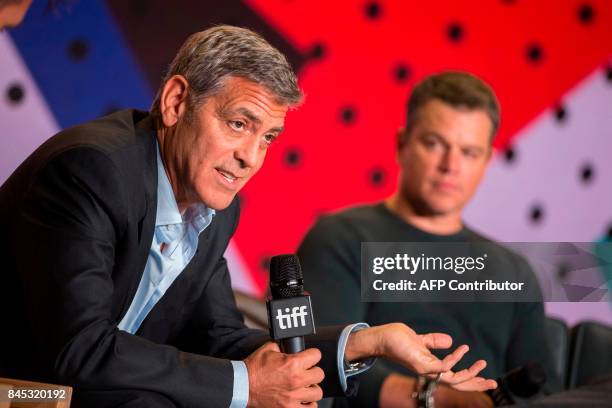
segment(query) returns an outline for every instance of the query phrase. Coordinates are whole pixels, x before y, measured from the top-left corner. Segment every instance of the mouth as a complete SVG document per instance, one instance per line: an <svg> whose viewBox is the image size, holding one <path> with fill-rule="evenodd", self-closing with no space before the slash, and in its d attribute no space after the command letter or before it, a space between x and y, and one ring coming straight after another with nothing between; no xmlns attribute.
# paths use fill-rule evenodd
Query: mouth
<svg viewBox="0 0 612 408"><path fill-rule="evenodd" d="M447 192L456 191L458 188L456 184L449 182L443 182L439 181L441 182L436 182L434 183L434 187L435 189L440 191Z"/></svg>
<svg viewBox="0 0 612 408"><path fill-rule="evenodd" d="M222 179L226 181L229 185L234 185L239 178L232 173L226 170L218 168L214 169L221 175Z"/></svg>

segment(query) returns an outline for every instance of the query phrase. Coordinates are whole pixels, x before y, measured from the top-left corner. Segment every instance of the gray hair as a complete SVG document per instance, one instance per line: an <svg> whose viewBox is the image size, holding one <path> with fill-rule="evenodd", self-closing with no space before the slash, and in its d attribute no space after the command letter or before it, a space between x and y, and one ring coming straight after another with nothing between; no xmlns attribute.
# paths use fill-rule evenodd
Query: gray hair
<svg viewBox="0 0 612 408"><path fill-rule="evenodd" d="M193 34L185 41L172 62L164 78L151 107L151 114L155 119L160 117L160 99L164 84L174 75L183 75L189 84L188 110L192 112L208 97L212 95L222 87L224 80L231 76L242 77L261 85L274 94L277 103L290 106L294 106L300 103L303 95L297 84L296 75L284 55L256 33L244 28L222 25Z"/></svg>

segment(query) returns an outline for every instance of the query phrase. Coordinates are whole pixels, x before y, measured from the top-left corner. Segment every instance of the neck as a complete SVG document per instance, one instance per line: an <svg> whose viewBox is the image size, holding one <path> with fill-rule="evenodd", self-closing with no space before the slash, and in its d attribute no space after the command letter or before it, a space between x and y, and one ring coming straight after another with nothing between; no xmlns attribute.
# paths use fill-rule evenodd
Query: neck
<svg viewBox="0 0 612 408"><path fill-rule="evenodd" d="M385 200L385 204L387 208L405 221L413 226L431 234L442 235L449 235L457 233L461 231L463 227L460 212L443 214L429 214L425 215L417 213L409 201L402 197L397 192Z"/></svg>

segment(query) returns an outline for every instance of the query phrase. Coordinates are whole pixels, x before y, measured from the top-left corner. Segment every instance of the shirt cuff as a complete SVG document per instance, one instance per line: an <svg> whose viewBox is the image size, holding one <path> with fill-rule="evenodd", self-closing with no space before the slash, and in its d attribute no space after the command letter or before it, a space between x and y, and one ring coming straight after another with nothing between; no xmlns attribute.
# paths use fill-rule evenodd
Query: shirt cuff
<svg viewBox="0 0 612 408"><path fill-rule="evenodd" d="M363 373L371 368L376 360L376 358L369 358L362 362L363 363L359 368L348 371L345 367L349 367L344 358L345 351L349 336L352 333L370 327L366 322L352 324L344 328L340 335L338 343L337 364L341 388L345 393L347 389L347 378L357 374Z"/></svg>
<svg viewBox="0 0 612 408"><path fill-rule="evenodd" d="M233 380L233 393L230 408L246 408L247 406L249 394L249 387L248 372L246 365L243 361L231 361L234 373Z"/></svg>

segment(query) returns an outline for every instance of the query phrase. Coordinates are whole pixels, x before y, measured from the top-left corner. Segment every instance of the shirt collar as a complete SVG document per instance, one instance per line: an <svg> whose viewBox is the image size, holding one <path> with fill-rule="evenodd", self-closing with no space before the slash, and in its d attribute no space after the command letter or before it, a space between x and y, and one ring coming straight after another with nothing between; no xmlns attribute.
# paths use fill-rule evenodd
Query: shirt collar
<svg viewBox="0 0 612 408"><path fill-rule="evenodd" d="M190 220L195 220L199 224L201 219L209 219L207 224L210 222L210 218L215 215L215 210L209 208L202 203L197 203L192 205L185 210L183 215L181 215L168 177L161 156L158 143L156 141L157 151L157 165L158 175L157 198L157 205L156 226L178 224Z"/></svg>

